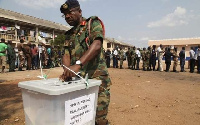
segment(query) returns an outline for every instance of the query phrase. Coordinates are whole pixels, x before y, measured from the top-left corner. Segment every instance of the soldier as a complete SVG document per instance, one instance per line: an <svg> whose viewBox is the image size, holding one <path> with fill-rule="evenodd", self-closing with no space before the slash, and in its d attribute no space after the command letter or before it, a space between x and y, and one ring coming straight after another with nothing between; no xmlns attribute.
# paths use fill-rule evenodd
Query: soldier
<svg viewBox="0 0 200 125"><path fill-rule="evenodd" d="M136 69L135 65L136 67L136 56L135 47L133 47L133 49L131 51L131 69L134 70Z"/></svg>
<svg viewBox="0 0 200 125"><path fill-rule="evenodd" d="M15 72L15 64L16 56L14 48L12 46L12 41L8 41L7 55L8 57L9 71L10 72Z"/></svg>
<svg viewBox="0 0 200 125"><path fill-rule="evenodd" d="M132 64L131 63L131 49L129 47L128 50L126 53L128 65L129 70L130 69Z"/></svg>
<svg viewBox="0 0 200 125"><path fill-rule="evenodd" d="M171 59L172 53L170 52L170 48L166 48L165 55L164 53L165 58L166 70L166 72L169 72L170 67L171 63Z"/></svg>
<svg viewBox="0 0 200 125"><path fill-rule="evenodd" d="M42 64L44 68L47 68L48 59L48 55L47 50L44 43L41 43L42 54L41 58L42 56Z"/></svg>
<svg viewBox="0 0 200 125"><path fill-rule="evenodd" d="M153 71L155 71L156 61L156 49L155 51L156 45L153 45L153 48L151 52L151 61L153 62L151 62L153 69Z"/></svg>
<svg viewBox="0 0 200 125"><path fill-rule="evenodd" d="M124 56L124 52L122 48L120 46L119 50L120 48L119 53L120 65L120 69L124 68L123 67Z"/></svg>
<svg viewBox="0 0 200 125"><path fill-rule="evenodd" d="M110 49L107 49L107 51L105 53L106 62L107 68L110 68L110 57L111 53Z"/></svg>
<svg viewBox="0 0 200 125"><path fill-rule="evenodd" d="M150 45L148 48L148 50L150 55L149 60L149 69L151 72L152 68L151 70L152 62L152 49Z"/></svg>
<svg viewBox="0 0 200 125"><path fill-rule="evenodd" d="M0 62L2 66L2 72L0 73L4 73L6 71L4 71L6 67L6 55L7 45L5 43L5 39L2 38L1 40L0 47Z"/></svg>
<svg viewBox="0 0 200 125"><path fill-rule="evenodd" d="M95 125L109 125L108 121L106 117L108 112L108 108L110 100L110 90L111 80L110 80L106 64L104 57L103 49L104 27L103 23L102 22L98 17L94 17L94 16L87 19L85 19L82 15L82 11L80 7L79 2L76 0L68 0L61 6L60 10L64 15L66 22L71 26L73 26L70 30L66 32L65 53L63 57L63 64L68 67L72 70L76 72L80 72L80 73L84 78L87 72L88 74L88 78L102 80L102 83L99 88L98 99L98 104L96 114L96 121ZM59 78L65 80L72 79L70 78L76 75L72 73L72 72L66 69L65 68L63 74Z"/></svg>
<svg viewBox="0 0 200 125"><path fill-rule="evenodd" d="M177 48L175 46L173 53L173 62L174 60L173 67L173 72L177 72L176 67L177 69L178 61L178 57L179 57L177 53Z"/></svg>
<svg viewBox="0 0 200 125"><path fill-rule="evenodd" d="M17 44L18 51L19 57L19 64L18 71L24 71L22 69L24 65L25 62L24 49L23 45L24 41L23 39L20 39L20 43Z"/></svg>
<svg viewBox="0 0 200 125"><path fill-rule="evenodd" d="M143 70L146 71L146 70L149 71L149 64L150 54L149 50L146 50L146 48L143 48L143 52L141 52L142 54L143 66Z"/></svg>
<svg viewBox="0 0 200 125"><path fill-rule="evenodd" d="M179 72L185 72L184 68L185 62L185 47L182 47L182 49L179 54L180 59L180 63L181 71Z"/></svg>
<svg viewBox="0 0 200 125"><path fill-rule="evenodd" d="M24 51L27 62L27 66L26 70L31 70L32 57L31 44L29 41L26 47L24 47Z"/></svg>

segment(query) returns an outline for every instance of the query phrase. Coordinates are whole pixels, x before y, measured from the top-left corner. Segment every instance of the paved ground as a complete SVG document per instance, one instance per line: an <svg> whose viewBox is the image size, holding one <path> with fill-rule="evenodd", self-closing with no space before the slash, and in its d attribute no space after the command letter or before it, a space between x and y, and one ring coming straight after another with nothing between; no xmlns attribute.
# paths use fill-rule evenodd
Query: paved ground
<svg viewBox="0 0 200 125"><path fill-rule="evenodd" d="M148 71L134 70L126 69L127 65L125 64L125 69L117 69L109 68L109 71L112 82L111 91L111 100L109 110L108 118L111 122L111 125L199 125L200 121L200 74L195 73L191 74L187 68L186 70L187 72L180 73L168 72ZM21 95L21 90L17 86L18 82L30 80L34 79L38 79L37 76L40 75L40 71L38 70L36 71L28 71L0 74L0 125L21 125L25 124L23 107ZM48 78L58 77L62 72L62 68L56 68L51 70L44 70L44 74L45 73L49 74Z"/></svg>

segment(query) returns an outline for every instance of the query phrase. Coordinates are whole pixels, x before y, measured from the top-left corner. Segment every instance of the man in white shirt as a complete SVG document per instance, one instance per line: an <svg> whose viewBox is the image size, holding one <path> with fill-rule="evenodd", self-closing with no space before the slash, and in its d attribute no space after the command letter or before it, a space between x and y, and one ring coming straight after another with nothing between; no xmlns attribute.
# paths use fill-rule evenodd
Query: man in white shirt
<svg viewBox="0 0 200 125"><path fill-rule="evenodd" d="M140 48L137 48L136 53L136 70L139 70L139 66L141 55L140 50L139 52Z"/></svg>
<svg viewBox="0 0 200 125"><path fill-rule="evenodd" d="M190 56L190 73L193 73L194 72L195 62L195 55L194 48L192 46L190 52L189 50Z"/></svg>
<svg viewBox="0 0 200 125"><path fill-rule="evenodd" d="M157 52L158 64L158 71L162 71L161 72L163 71L163 67L162 63L163 53L164 53L162 44L159 44L161 45L157 48Z"/></svg>
<svg viewBox="0 0 200 125"><path fill-rule="evenodd" d="M116 48L113 53L113 68L118 68L118 52L117 48Z"/></svg>

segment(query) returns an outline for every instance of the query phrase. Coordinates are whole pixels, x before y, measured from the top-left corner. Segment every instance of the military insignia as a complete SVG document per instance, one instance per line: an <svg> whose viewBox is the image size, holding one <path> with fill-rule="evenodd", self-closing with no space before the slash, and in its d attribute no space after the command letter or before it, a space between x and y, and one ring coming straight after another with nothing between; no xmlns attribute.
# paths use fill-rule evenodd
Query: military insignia
<svg viewBox="0 0 200 125"><path fill-rule="evenodd" d="M65 9L69 8L68 7L68 5L66 3L61 6Z"/></svg>

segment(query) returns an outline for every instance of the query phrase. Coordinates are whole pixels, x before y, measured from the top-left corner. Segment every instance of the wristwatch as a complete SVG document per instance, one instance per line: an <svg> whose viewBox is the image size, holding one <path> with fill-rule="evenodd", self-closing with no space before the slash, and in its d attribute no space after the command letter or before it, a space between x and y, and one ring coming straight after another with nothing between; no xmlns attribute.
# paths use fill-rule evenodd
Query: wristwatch
<svg viewBox="0 0 200 125"><path fill-rule="evenodd" d="M76 64L81 66L82 67L83 66L81 61L79 59L78 61L77 59Z"/></svg>

